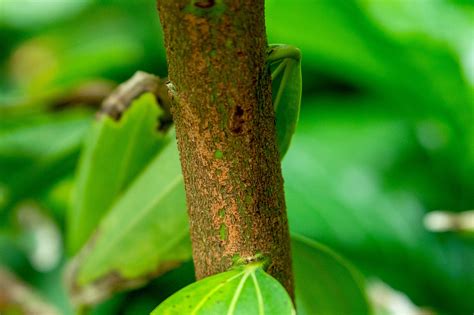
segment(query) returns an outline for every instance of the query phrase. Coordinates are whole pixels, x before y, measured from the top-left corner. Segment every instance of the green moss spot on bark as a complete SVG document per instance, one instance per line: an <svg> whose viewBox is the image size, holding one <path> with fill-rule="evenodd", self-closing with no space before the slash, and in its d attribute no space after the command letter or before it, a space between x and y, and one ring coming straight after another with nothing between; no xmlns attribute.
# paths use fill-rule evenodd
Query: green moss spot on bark
<svg viewBox="0 0 474 315"><path fill-rule="evenodd" d="M223 208L224 209L220 209L218 213L219 217L223 218L225 216L226 212L227 211Z"/></svg>
<svg viewBox="0 0 474 315"><path fill-rule="evenodd" d="M226 224L221 224L220 229L220 239L224 241L227 240L227 229L225 225Z"/></svg>
<svg viewBox="0 0 474 315"><path fill-rule="evenodd" d="M219 114L222 118L220 122L220 126L221 130L225 130L226 123L228 119L227 114L227 112L223 103L218 101L217 108Z"/></svg>
<svg viewBox="0 0 474 315"><path fill-rule="evenodd" d="M248 195L246 195L245 198L245 204L248 205L252 204L253 203L253 199L252 196Z"/></svg>
<svg viewBox="0 0 474 315"><path fill-rule="evenodd" d="M216 159L222 159L223 157L223 152L219 150L216 150L214 155Z"/></svg>
<svg viewBox="0 0 474 315"><path fill-rule="evenodd" d="M239 254L235 254L232 256L232 260L233 266L236 266L240 264L241 260L241 256Z"/></svg>

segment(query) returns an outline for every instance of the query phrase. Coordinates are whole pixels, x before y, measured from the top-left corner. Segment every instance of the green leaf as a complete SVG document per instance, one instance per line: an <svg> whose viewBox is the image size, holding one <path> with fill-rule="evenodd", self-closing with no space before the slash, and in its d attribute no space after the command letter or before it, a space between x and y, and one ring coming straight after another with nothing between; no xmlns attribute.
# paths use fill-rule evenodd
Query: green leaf
<svg viewBox="0 0 474 315"><path fill-rule="evenodd" d="M274 315L295 314L291 299L283 287L276 279L265 273L260 263L255 263L236 268L229 271L212 276L194 283L177 292L161 304L151 313L153 315L170 314L204 314L208 315L217 314L226 314L230 315L237 314L270 314Z"/></svg>
<svg viewBox="0 0 474 315"><path fill-rule="evenodd" d="M71 254L76 253L88 238L102 217L110 207L116 198L141 170L154 155L163 147L166 142L165 138L156 132L159 109L152 94L144 94L134 102L119 121L115 121L106 116L102 116L100 120L95 123L87 139L80 163L71 207L68 216L68 248Z"/></svg>
<svg viewBox="0 0 474 315"><path fill-rule="evenodd" d="M277 142L279 149L281 158L283 158L288 149L298 121L300 109L302 88L301 67L301 58L299 49L286 45L270 45L269 50L268 62L272 65L276 65L272 73L273 87L273 102L275 113L277 138Z"/></svg>
<svg viewBox="0 0 474 315"><path fill-rule="evenodd" d="M73 282L80 286L80 291L84 292L102 282L100 300L112 292L128 287L135 287L141 285L151 277L162 273L191 258L191 250L186 212L184 185L179 160L178 151L174 138L150 163L117 201L101 222L96 233L85 248L76 259L77 269L73 274ZM81 292L76 292L76 299L86 303L95 303L97 300L84 300ZM111 283L108 279L114 279Z"/></svg>
<svg viewBox="0 0 474 315"><path fill-rule="evenodd" d="M344 259L325 246L297 234L292 234L293 267L295 279L295 292L298 315L365 314L372 314L365 292L362 276Z"/></svg>

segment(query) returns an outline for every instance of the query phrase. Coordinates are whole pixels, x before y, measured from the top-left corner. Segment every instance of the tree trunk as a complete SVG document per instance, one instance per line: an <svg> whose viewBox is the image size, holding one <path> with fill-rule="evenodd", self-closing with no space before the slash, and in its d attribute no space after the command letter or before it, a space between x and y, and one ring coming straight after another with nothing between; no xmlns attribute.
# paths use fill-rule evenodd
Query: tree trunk
<svg viewBox="0 0 474 315"><path fill-rule="evenodd" d="M196 275L198 279L227 270L237 260L244 261L263 256L268 260L268 272L282 283L289 293L293 296L290 243L279 155L276 142L275 121L271 92L271 77L266 62L267 43L265 30L264 0L157 0L163 30L168 61L172 109L185 184Z"/></svg>

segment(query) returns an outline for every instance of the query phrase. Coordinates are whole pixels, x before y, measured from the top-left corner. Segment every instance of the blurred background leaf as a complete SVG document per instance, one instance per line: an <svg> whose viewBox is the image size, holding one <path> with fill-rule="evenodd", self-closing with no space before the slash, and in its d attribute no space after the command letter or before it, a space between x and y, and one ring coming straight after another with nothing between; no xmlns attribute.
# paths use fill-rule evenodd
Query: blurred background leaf
<svg viewBox="0 0 474 315"><path fill-rule="evenodd" d="M435 235L427 231L423 223L423 215L428 209L423 204L443 207L456 204L460 196L454 193L450 194L450 183L445 181L430 182L429 178L437 171L425 160L418 161L411 153L419 147L415 136L404 122L383 113L375 113L354 108L354 99L348 104L320 99L317 106L307 106L302 112L299 131L294 138L292 147L284 161L284 174L291 229L328 245L344 254L368 276L377 276L397 289L406 293L421 305L435 305L444 310L468 311L472 306L472 291L467 289L474 283L472 240L455 234ZM363 101L358 106L365 106Z"/></svg>
<svg viewBox="0 0 474 315"><path fill-rule="evenodd" d="M320 244L310 240L297 234L293 233L292 238L293 267L295 279L296 305L298 313L302 315L319 314L373 314L366 295L365 288L365 284L362 277L346 260Z"/></svg>
<svg viewBox="0 0 474 315"><path fill-rule="evenodd" d="M82 143L82 139L89 125L90 113L88 112L74 110L68 112L40 114L24 117L2 118L0 130L0 215L2 219L0 225L9 223L12 208L21 200L38 197L45 193L55 185L58 180L71 174L74 170Z"/></svg>

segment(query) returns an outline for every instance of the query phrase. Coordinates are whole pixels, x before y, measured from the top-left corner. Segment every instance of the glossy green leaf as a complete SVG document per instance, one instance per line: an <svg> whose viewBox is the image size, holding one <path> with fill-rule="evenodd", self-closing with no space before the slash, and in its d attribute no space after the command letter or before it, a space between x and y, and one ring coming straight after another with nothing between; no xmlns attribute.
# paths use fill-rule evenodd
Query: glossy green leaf
<svg viewBox="0 0 474 315"><path fill-rule="evenodd" d="M68 247L71 254L76 253L88 238L102 217L113 203L115 199L156 153L165 145L166 141L164 137L156 132L159 110L153 95L145 94L134 102L119 121L115 121L107 116L102 116L99 121L95 123L87 139L80 163L71 207L68 216Z"/></svg>
<svg viewBox="0 0 474 315"><path fill-rule="evenodd" d="M73 281L85 290L101 281L107 283L108 278L115 279L110 287L101 287L102 293L106 296L112 292L121 288L130 286L136 286L152 276L166 271L191 258L191 251L186 211L184 187L179 160L178 152L175 141L171 141L150 163L117 201L101 222L95 235L85 248L84 253L78 256L78 269ZM96 302L86 300L87 303Z"/></svg>
<svg viewBox="0 0 474 315"><path fill-rule="evenodd" d="M236 314L257 314L261 315L266 314L276 315L295 314L291 299L281 284L275 279L263 271L261 264L255 263L233 269L229 271L208 277L192 284L179 291L166 300L155 309L151 314L154 315L206 314L204 315L221 314L233 315Z"/></svg>
<svg viewBox="0 0 474 315"><path fill-rule="evenodd" d="M288 149L298 121L300 109L302 88L301 67L301 57L299 49L286 45L270 45L269 50L268 61L274 69L272 73L273 87L273 103L275 112L277 139L281 159L283 158Z"/></svg>
<svg viewBox="0 0 474 315"><path fill-rule="evenodd" d="M343 258L325 246L299 235L293 234L292 240L293 267L295 279L295 291L297 311L299 315L322 315L345 314L362 314L366 315L372 313L365 293L362 276Z"/></svg>

